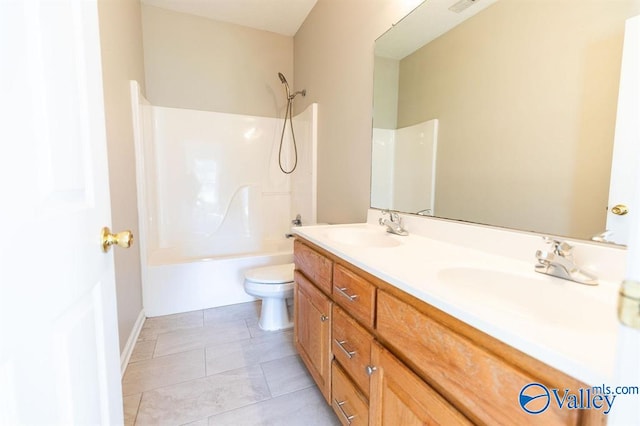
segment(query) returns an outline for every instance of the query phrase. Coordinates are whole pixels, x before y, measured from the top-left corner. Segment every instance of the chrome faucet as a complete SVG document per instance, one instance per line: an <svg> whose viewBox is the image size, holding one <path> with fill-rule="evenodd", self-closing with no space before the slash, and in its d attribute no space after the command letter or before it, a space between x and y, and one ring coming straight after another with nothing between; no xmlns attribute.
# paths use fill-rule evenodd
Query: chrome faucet
<svg viewBox="0 0 640 426"><path fill-rule="evenodd" d="M580 268L575 264L572 251L573 247L566 242L547 237L543 237L546 243L550 244L551 251L536 250L536 258L539 264L535 266L535 271L541 273L587 285L598 285L598 280L596 276L589 272Z"/></svg>
<svg viewBox="0 0 640 426"><path fill-rule="evenodd" d="M379 218L379 225L387 227L387 232L395 234L405 236L409 234L403 227L402 218L400 217L398 212L389 210L382 210L382 217ZM389 214L389 218L384 218L385 214Z"/></svg>
<svg viewBox="0 0 640 426"><path fill-rule="evenodd" d="M297 227L302 226L301 214L297 214L295 218L295 219L292 220L291 223L293 227ZM290 233L285 233L285 238L290 239L290 238L294 238L295 236L293 233L289 232Z"/></svg>

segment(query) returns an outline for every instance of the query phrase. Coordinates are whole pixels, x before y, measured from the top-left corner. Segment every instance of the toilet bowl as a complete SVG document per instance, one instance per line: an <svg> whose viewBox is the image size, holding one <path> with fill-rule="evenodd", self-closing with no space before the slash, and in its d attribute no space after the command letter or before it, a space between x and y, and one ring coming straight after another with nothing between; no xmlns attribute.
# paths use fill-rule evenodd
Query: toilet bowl
<svg viewBox="0 0 640 426"><path fill-rule="evenodd" d="M293 323L289 318L286 299L293 297L293 287L294 265L293 263L263 267L248 270L245 274L244 288L246 293L262 299L262 303L259 323L259 327L264 330L271 331L284 329L293 327Z"/></svg>

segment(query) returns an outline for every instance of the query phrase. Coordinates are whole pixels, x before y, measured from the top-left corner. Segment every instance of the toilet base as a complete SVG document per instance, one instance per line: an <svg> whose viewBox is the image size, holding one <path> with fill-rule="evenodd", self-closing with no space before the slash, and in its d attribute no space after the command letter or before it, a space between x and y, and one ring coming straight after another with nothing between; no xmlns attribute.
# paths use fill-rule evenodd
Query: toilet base
<svg viewBox="0 0 640 426"><path fill-rule="evenodd" d="M289 320L286 298L263 298L262 303L260 317L258 324L261 329L267 331L273 331L287 329L293 327L293 322Z"/></svg>

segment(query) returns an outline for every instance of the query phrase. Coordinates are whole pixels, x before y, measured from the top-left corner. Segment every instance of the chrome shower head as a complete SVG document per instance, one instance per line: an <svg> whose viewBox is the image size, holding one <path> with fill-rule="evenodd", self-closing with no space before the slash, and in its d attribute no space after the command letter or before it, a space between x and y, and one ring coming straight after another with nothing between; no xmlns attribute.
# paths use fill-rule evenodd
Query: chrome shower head
<svg viewBox="0 0 640 426"><path fill-rule="evenodd" d="M286 94L287 98L290 102L294 98L299 94L303 95L301 96L306 96L306 90L298 91L292 94L291 94L289 86L285 76L281 73L279 71L278 76L282 84L284 84L286 89Z"/></svg>
<svg viewBox="0 0 640 426"><path fill-rule="evenodd" d="M286 89L286 95L288 100L290 100L291 99L290 90L288 83L285 77L282 73L279 72L278 75L282 84L284 84Z"/></svg>

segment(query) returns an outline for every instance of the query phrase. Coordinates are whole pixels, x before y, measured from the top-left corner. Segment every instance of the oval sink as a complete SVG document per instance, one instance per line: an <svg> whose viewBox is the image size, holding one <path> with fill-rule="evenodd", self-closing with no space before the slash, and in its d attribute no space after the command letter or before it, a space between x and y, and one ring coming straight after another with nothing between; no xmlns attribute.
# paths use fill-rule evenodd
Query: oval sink
<svg viewBox="0 0 640 426"><path fill-rule="evenodd" d="M337 243L351 246L375 248L384 248L395 247L403 244L390 234L381 229L351 228L338 228L329 230L327 234L328 238Z"/></svg>
<svg viewBox="0 0 640 426"><path fill-rule="evenodd" d="M521 274L474 267L454 267L441 269L438 274L438 280L461 298L465 299L479 307L506 312L529 321L534 321L539 325L570 328L574 331L596 333L605 332L610 329L608 321L602 321L603 314L611 310L613 319L613 310L604 303L593 298L584 296L580 297L574 292L570 291L572 286L580 286L580 284L540 275L534 272Z"/></svg>

